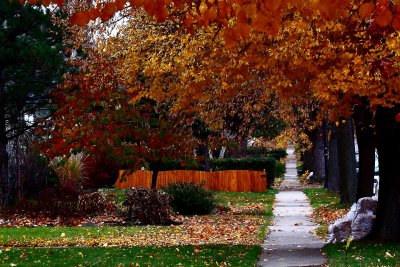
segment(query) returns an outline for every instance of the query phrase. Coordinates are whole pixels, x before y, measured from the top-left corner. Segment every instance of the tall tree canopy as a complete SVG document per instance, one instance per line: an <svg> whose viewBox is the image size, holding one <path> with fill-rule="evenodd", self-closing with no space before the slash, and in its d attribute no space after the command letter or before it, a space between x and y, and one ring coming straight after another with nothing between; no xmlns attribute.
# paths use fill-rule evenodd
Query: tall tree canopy
<svg viewBox="0 0 400 267"><path fill-rule="evenodd" d="M361 1L339 0L323 0L309 1L289 0L251 1L233 0L205 1L201 0L159 0L151 1L131 0L118 0L100 3L96 6L76 13L71 18L72 23L83 25L98 18L105 22L120 10L141 7L160 22L172 21L195 36L200 33L206 36L213 32L221 35L226 49L209 49L211 42L184 42L198 49L187 50L183 57L186 64L165 65L168 74L180 73L187 84L179 83L179 79L173 76L176 87L173 91L181 101L187 99L191 103L201 104L219 96L214 92L224 92L229 96L239 96L246 83L242 80L254 80L258 77L263 77L254 89L266 91L261 95L265 98L273 92L280 99L290 100L289 104L296 104L300 95L305 96L309 94L318 101L320 113L317 119L326 116L333 120L343 119L353 113L353 107L362 105L367 111L375 113L376 121L377 145L380 163L380 192L376 223L374 231L377 237L388 240L400 240L400 199L397 195L400 190L400 144L397 139L400 135L399 52L398 31L400 27L400 10L398 1L381 0ZM139 85L136 91L148 93L148 87ZM173 87L157 87L159 93L164 94L163 89L174 89ZM161 80L170 76L160 75ZM206 37L202 40L217 40ZM200 60L206 55L209 60ZM159 61L152 61L158 66ZM228 87L223 83L228 81Z"/></svg>
<svg viewBox="0 0 400 267"><path fill-rule="evenodd" d="M6 149L9 141L19 137L33 127L32 118L38 115L43 107L49 104L49 91L54 88L61 78L63 61L62 44L62 36L60 28L53 24L50 11L37 6L26 4L21 5L16 1L0 1L0 8L0 207L11 200L14 185L9 174L9 157Z"/></svg>

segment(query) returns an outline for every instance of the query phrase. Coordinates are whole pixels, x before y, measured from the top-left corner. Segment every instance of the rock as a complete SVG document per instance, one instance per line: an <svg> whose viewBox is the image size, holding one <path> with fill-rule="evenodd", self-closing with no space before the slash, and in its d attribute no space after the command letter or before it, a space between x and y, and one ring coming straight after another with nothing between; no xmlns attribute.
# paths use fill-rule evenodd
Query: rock
<svg viewBox="0 0 400 267"><path fill-rule="evenodd" d="M368 235L372 228L376 216L375 216L377 205L377 200L372 197L365 197L358 200L358 202L353 204L350 210L344 217L339 219L328 228L328 243L332 243L345 242L350 236L352 240L359 240L363 238Z"/></svg>

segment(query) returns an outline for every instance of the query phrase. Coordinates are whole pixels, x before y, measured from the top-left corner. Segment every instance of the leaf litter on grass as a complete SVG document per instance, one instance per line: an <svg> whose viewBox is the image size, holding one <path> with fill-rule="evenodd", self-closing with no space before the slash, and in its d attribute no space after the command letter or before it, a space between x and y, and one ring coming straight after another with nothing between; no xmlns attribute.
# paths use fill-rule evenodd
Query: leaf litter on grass
<svg viewBox="0 0 400 267"><path fill-rule="evenodd" d="M50 238L15 238L3 239L2 246L50 247L77 246L101 246L105 247L120 246L164 246L187 245L222 244L239 245L237 244L250 245L256 245L260 244L260 237L259 233L266 223L265 208L264 204L259 203L251 203L240 205L230 205L230 211L221 211L215 214L203 216L178 216L176 219L180 221L181 225L161 226L151 226L139 227L135 231L126 233L123 231L113 231L96 235L87 234L73 235L62 233Z"/></svg>

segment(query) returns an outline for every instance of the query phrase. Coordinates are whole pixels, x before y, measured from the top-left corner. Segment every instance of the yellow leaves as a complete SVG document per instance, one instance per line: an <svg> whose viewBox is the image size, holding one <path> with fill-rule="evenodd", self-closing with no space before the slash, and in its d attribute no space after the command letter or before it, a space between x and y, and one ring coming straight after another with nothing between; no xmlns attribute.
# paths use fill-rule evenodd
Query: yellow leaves
<svg viewBox="0 0 400 267"><path fill-rule="evenodd" d="M347 238L345 250L346 249L347 251L350 245L352 240L351 236L350 236Z"/></svg>
<svg viewBox="0 0 400 267"><path fill-rule="evenodd" d="M394 258L394 256L388 251L387 250L384 256L386 258Z"/></svg>
<svg viewBox="0 0 400 267"><path fill-rule="evenodd" d="M370 2L368 2L363 4L359 7L359 11L358 11L360 15L363 19L367 19L371 17L372 12L374 11L375 7L374 3Z"/></svg>

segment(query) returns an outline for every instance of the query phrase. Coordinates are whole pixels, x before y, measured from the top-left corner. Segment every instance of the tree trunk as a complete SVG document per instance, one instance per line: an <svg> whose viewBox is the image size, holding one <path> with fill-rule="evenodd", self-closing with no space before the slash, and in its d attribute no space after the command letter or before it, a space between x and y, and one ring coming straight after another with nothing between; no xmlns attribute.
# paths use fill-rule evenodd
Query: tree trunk
<svg viewBox="0 0 400 267"><path fill-rule="evenodd" d="M152 172L151 189L156 189L157 183L158 174L160 170L161 164L161 160L157 160L153 161L147 160L148 163L149 161L149 165L150 169Z"/></svg>
<svg viewBox="0 0 400 267"><path fill-rule="evenodd" d="M157 167L156 169L153 169L152 174L151 189L156 189L157 184L157 180L159 171Z"/></svg>
<svg viewBox="0 0 400 267"><path fill-rule="evenodd" d="M377 146L379 158L379 174L380 178L379 189L379 198L376 219L372 232L372 236L378 239L388 241L400 241L400 199L399 195L400 189L400 144L399 140L400 134L400 122L395 120L395 116L400 113L400 106L398 105L392 109L379 107L376 114L377 142Z"/></svg>
<svg viewBox="0 0 400 267"><path fill-rule="evenodd" d="M204 171L208 171L210 170L210 166L209 157L210 157L209 152L209 148L208 143L204 143L206 144L200 144L197 149L197 153L200 158L200 169Z"/></svg>
<svg viewBox="0 0 400 267"><path fill-rule="evenodd" d="M373 195L374 178L375 160L375 136L373 126L373 114L364 106L360 106L355 108L353 118L354 118L356 133L359 155L359 165L357 198L368 197Z"/></svg>
<svg viewBox="0 0 400 267"><path fill-rule="evenodd" d="M325 169L324 152L323 131L321 127L318 127L313 134L313 141L312 139L313 146L312 150L313 158L313 167L312 169L313 173L313 177L319 179L325 179Z"/></svg>
<svg viewBox="0 0 400 267"><path fill-rule="evenodd" d="M331 131L329 143L329 148L328 169L328 190L339 193L340 191L340 181L339 166L338 153L337 140L336 131L335 127L331 127Z"/></svg>
<svg viewBox="0 0 400 267"><path fill-rule="evenodd" d="M313 161L312 150L313 149L305 151L302 155L302 161L304 166L304 170L312 171L313 167Z"/></svg>
<svg viewBox="0 0 400 267"><path fill-rule="evenodd" d="M337 128L338 155L339 163L339 171L341 184L341 188L340 199L341 203L353 203L357 201L357 178L356 169L355 152L354 139L351 120L350 118L347 118L344 123L342 120Z"/></svg>
<svg viewBox="0 0 400 267"><path fill-rule="evenodd" d="M21 173L20 151L20 146L19 137L17 137L15 141L15 152L16 176L16 192L17 202L18 202L22 201L23 197L23 183Z"/></svg>
<svg viewBox="0 0 400 267"><path fill-rule="evenodd" d="M9 159L7 151L7 143L8 145L7 137L5 133L6 129L5 117L5 113L4 108L0 107L0 207L3 207L9 204L10 198L10 191L11 191L9 178Z"/></svg>

